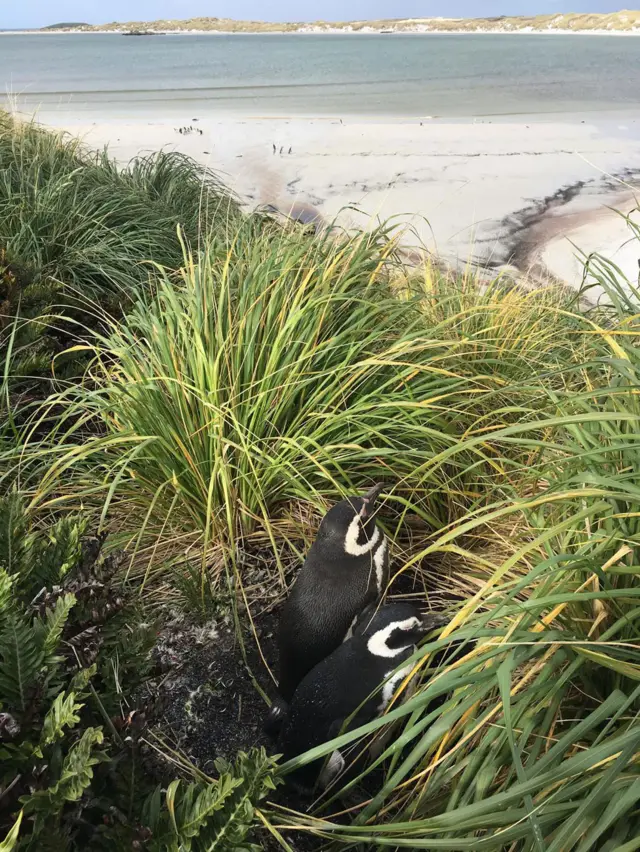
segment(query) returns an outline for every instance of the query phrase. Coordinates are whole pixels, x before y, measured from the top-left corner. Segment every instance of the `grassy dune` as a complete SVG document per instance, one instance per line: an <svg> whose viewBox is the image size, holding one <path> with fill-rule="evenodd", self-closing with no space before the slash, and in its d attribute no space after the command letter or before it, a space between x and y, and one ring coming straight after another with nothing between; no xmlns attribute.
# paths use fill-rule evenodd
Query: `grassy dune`
<svg viewBox="0 0 640 852"><path fill-rule="evenodd" d="M5 121L0 128L2 170L23 179L0 183L0 206L12 213L0 224L0 246L41 270L58 289L45 310L25 318L22 299L2 300L2 426L0 430L0 835L6 849L188 849L295 848L302 835L343 848L576 852L632 852L640 835L640 565L640 442L638 294L612 265L590 257L587 277L609 291L611 305L583 313L566 294L446 274L433 265L406 267L390 232L312 234L259 217L241 217L219 183L211 190L227 216L194 215L184 160L165 162L162 182L144 160L117 174L105 159L78 153L75 142ZM451 616L448 628L415 652L416 692L384 717L283 765L257 749L214 767L195 766L143 703L144 685L154 674L150 654L160 630L177 617L233 620L244 643L260 643L260 616L286 593L287 570L304 554L328 503L374 479L386 482L382 520L394 545L392 595L408 594ZM327 792L304 814L279 799L281 783L291 768L353 743L357 752L394 720L396 735L363 778ZM67 194L56 216L45 217L33 198L49 199L45 210L80 174L90 187L110 183L110 209L128 209L132 192L154 198L174 224L180 252L167 261L165 239L140 242L144 276L119 263L123 246L143 239L127 218L113 223L105 246L100 191L95 196ZM45 394L35 394L28 371L15 369L35 344L26 332L34 325L55 332L68 308L62 296L86 282L93 300L85 315L74 313L74 339L62 338ZM62 380L56 369L65 346L84 352L84 371ZM453 641L469 642L463 657L434 666L434 655ZM85 259L100 247L109 276L97 275ZM118 281L130 296L115 315L110 301ZM29 289L5 262L1 285ZM176 582L176 565L189 565L189 588ZM267 579L254 582L253 565L259 560Z"/></svg>
<svg viewBox="0 0 640 852"><path fill-rule="evenodd" d="M389 19L343 22L318 21L311 23L271 23L256 21L240 21L226 18L204 17L181 20L168 20L120 22L112 22L97 26L73 25L73 31L108 31L131 30L156 32L171 31L214 31L234 33L246 33L293 32L310 29L321 31L326 30L360 31L367 30L388 30L396 32L427 31L439 32L464 31L540 31L568 30L578 32L601 31L628 32L640 27L640 11L622 11L603 14L586 14L572 13L549 15L484 18L433 18ZM48 28L64 30L66 25L62 24Z"/></svg>

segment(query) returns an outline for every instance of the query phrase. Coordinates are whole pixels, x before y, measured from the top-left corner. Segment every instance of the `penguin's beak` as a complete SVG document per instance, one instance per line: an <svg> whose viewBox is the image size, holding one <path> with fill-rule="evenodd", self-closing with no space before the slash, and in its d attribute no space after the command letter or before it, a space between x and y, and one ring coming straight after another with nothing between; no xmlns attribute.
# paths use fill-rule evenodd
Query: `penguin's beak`
<svg viewBox="0 0 640 852"><path fill-rule="evenodd" d="M384 487L384 483L378 483L369 490L363 497L363 516L366 517L370 515L378 498Z"/></svg>

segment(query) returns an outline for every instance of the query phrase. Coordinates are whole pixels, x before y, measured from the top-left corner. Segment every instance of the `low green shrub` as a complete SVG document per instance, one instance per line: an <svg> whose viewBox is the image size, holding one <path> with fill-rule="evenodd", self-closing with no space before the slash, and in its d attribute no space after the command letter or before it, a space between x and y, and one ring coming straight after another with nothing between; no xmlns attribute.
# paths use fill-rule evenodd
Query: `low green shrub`
<svg viewBox="0 0 640 852"><path fill-rule="evenodd" d="M274 786L275 762L262 751L239 755L234 765L217 762L218 778L193 782L174 780L163 795L140 755L138 740L144 728L144 708L137 713L133 695L150 667L149 650L155 638L114 576L118 563L116 556L101 556L103 540L86 536L86 522L69 517L44 530L35 530L18 494L0 499L0 836L7 838L0 846L3 850L81 850L104 849L211 850L213 841L224 837L224 852L257 849L249 840L254 830L254 809Z"/></svg>

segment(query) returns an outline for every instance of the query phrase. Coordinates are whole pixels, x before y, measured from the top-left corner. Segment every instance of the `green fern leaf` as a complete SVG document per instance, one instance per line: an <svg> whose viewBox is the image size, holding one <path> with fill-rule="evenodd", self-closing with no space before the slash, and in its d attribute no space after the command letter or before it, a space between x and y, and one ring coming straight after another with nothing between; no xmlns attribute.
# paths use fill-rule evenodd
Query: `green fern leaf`
<svg viewBox="0 0 640 852"><path fill-rule="evenodd" d="M44 660L43 650L36 629L14 614L8 617L0 633L0 702L24 713L29 706Z"/></svg>
<svg viewBox="0 0 640 852"><path fill-rule="evenodd" d="M43 651L46 658L54 654L57 648L70 612L76 602L76 597L72 594L66 594L57 599L55 606L52 610L47 610L45 617L43 636Z"/></svg>
<svg viewBox="0 0 640 852"><path fill-rule="evenodd" d="M207 786L197 783L181 787L181 782L175 781L168 787L165 799L167 813L159 814L159 792L156 791L145 807L145 814L154 836L153 851L158 852L245 852L259 849L247 840L254 824L255 808L261 799L275 787L274 777L276 762L262 749L240 755L233 766L222 762L216 764L220 774L218 780Z"/></svg>
<svg viewBox="0 0 640 852"><path fill-rule="evenodd" d="M93 766L109 759L103 754L94 750L96 746L102 744L104 737L101 728L87 728L78 742L71 749L64 759L59 779L56 783L45 790L38 791L21 799L26 813L43 812L50 814L59 812L66 803L78 801L93 780Z"/></svg>
<svg viewBox="0 0 640 852"><path fill-rule="evenodd" d="M77 696L81 697L83 696L92 677L94 677L97 671L97 666L94 664L87 668L81 669L75 674L70 683L68 688L69 692L74 692Z"/></svg>
<svg viewBox="0 0 640 852"><path fill-rule="evenodd" d="M277 763L275 759L267 755L265 749L252 749L249 754L240 752L232 768L224 764L230 774L243 780L243 786L234 795L231 807L227 807L222 821L216 820L215 830L211 841L206 847L202 847L201 852L259 852L260 848L247 841L255 816L255 808L264 797L275 788L274 776Z"/></svg>
<svg viewBox="0 0 640 852"><path fill-rule="evenodd" d="M196 840L200 834L208 825L214 813L222 811L231 798L235 790L243 786L243 779L225 775L217 783L206 787L196 794L197 789L193 784L190 788L182 803L179 828L181 843L185 850L198 849L199 845L192 846L191 841Z"/></svg>
<svg viewBox="0 0 640 852"><path fill-rule="evenodd" d="M40 750L64 737L64 728L72 728L79 723L80 719L77 713L84 705L76 702L76 697L73 692L66 696L62 692L54 701L44 720L40 740Z"/></svg>
<svg viewBox="0 0 640 852"><path fill-rule="evenodd" d="M59 521L44 535L37 539L33 561L31 583L41 586L49 586L61 584L71 569L78 565L82 551L82 539L87 525L85 521L72 516Z"/></svg>
<svg viewBox="0 0 640 852"><path fill-rule="evenodd" d="M13 579L4 568L0 568L0 620L4 621L4 618L11 608L15 607L11 593L13 584Z"/></svg>
<svg viewBox="0 0 640 852"><path fill-rule="evenodd" d="M20 574L28 568L30 561L30 552L33 545L34 538L30 531L30 525L21 496L17 493L12 493L0 499L0 567L4 568L9 574Z"/></svg>

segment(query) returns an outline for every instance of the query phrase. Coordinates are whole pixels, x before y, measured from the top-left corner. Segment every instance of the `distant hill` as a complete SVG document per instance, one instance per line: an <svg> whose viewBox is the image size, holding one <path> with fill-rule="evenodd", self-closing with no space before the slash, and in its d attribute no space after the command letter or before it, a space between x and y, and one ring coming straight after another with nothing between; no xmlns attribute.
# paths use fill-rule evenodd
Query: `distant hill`
<svg viewBox="0 0 640 852"><path fill-rule="evenodd" d="M68 30L81 28L86 29L90 29L91 25L81 22L61 22L42 28L44 30L54 30L63 29Z"/></svg>
<svg viewBox="0 0 640 852"><path fill-rule="evenodd" d="M151 22L114 22L97 26L82 24L55 24L46 30L71 30L116 32L136 30L159 32L214 32L237 33L302 32L429 32L551 32L557 31L580 32L640 32L640 11L621 11L608 14L581 14L575 13L521 17L503 17L463 19L459 18L431 18L387 19L371 21L295 23L271 23L210 17L193 18L185 20L159 20Z"/></svg>

